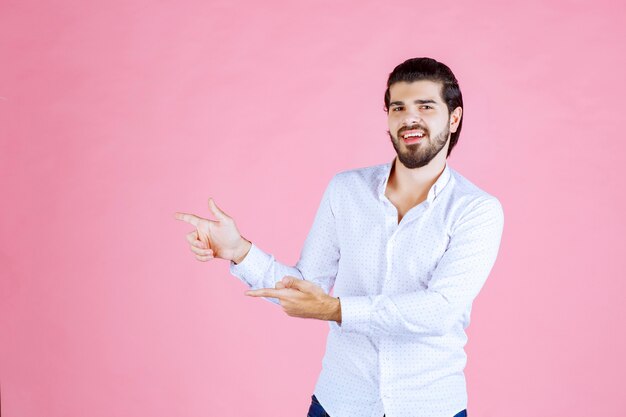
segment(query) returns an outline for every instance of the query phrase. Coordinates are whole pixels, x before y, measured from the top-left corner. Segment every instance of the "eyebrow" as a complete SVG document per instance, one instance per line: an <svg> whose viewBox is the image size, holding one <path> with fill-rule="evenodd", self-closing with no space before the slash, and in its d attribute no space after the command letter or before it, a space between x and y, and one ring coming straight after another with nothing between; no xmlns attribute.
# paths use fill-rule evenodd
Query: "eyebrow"
<svg viewBox="0 0 626 417"><path fill-rule="evenodd" d="M417 99L419 100L414 100L414 104L437 104L437 102L431 99ZM394 101L389 104L390 106L399 105L404 105L404 102L400 101Z"/></svg>

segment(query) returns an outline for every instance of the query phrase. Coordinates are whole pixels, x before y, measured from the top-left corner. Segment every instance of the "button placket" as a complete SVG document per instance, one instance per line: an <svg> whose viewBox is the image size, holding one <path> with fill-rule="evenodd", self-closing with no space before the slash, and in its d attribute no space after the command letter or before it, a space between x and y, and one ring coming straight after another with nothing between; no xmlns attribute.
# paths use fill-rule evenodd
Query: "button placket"
<svg viewBox="0 0 626 417"><path fill-rule="evenodd" d="M386 264L385 275L382 288L384 294L385 287L389 280L391 276L394 245L396 236L399 228L395 220L391 222L387 219L389 226L387 232L388 238L385 246Z"/></svg>

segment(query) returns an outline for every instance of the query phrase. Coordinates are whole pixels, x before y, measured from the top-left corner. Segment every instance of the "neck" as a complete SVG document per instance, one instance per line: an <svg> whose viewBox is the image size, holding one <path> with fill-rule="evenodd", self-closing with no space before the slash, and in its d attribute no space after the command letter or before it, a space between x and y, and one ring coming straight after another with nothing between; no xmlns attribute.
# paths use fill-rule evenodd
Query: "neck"
<svg viewBox="0 0 626 417"><path fill-rule="evenodd" d="M414 194L428 191L435 183L445 168L446 162L446 152L439 152L439 154L426 165L418 168L410 169L403 165L397 157L395 158L388 183L396 190L401 193Z"/></svg>

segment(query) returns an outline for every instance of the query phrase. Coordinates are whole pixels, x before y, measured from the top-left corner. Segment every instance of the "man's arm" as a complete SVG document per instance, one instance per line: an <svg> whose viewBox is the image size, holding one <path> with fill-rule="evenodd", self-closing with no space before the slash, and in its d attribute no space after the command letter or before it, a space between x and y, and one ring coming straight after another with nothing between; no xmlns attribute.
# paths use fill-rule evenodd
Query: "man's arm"
<svg viewBox="0 0 626 417"><path fill-rule="evenodd" d="M230 267L230 272L248 285L251 289L274 288L285 276L289 276L308 281L322 288L325 294L328 294L334 283L338 267L339 255L339 249L332 203L334 190L333 185L335 177L329 183L323 195L312 226L306 239L299 259L295 266L286 265L277 261L274 256L265 252L253 243L245 240L238 245L237 254L231 262ZM266 298L272 302L278 304L279 300L275 298Z"/></svg>
<svg viewBox="0 0 626 417"><path fill-rule="evenodd" d="M437 266L426 290L394 295L352 296L341 297L341 331L384 336L409 337L417 335L443 335L461 318L463 313L471 304L483 286L495 262L499 248L503 227L503 213L501 205L496 198L488 198L469 210L460 220L452 234L448 247Z"/></svg>

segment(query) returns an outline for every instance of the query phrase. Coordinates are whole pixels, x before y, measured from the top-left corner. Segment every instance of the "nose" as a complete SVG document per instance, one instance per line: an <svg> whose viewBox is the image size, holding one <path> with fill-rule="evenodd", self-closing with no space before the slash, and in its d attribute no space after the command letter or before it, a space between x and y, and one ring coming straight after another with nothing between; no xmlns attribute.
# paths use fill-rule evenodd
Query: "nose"
<svg viewBox="0 0 626 417"><path fill-rule="evenodd" d="M413 110L410 110L406 112L402 121L402 126L405 127L413 126L417 124L418 125L423 125L423 120L422 122L421 116L418 112Z"/></svg>

